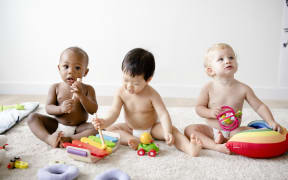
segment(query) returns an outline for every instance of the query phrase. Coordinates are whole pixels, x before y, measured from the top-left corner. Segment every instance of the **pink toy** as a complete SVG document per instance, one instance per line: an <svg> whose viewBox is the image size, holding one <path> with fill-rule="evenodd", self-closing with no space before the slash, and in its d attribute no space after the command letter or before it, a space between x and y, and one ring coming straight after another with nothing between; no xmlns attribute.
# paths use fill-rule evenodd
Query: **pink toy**
<svg viewBox="0 0 288 180"><path fill-rule="evenodd" d="M221 128L226 131L232 131L238 127L239 126L239 122L238 118L240 118L242 114L241 111L238 111L235 115L234 109L228 106L223 106L220 108L224 111L218 115L217 116L218 121Z"/></svg>

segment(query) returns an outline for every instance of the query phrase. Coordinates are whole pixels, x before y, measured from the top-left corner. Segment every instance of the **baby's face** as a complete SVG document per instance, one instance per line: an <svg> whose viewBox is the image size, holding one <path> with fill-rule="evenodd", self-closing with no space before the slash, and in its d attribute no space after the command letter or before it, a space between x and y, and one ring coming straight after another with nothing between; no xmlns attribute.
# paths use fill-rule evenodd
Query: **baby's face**
<svg viewBox="0 0 288 180"><path fill-rule="evenodd" d="M144 75L141 75L133 77L131 75L127 73L123 73L123 86L126 91L131 94L136 94L140 92L147 86L148 82L144 80Z"/></svg>
<svg viewBox="0 0 288 180"><path fill-rule="evenodd" d="M225 48L223 49L218 49L211 53L210 62L211 72L212 70L212 76L227 76L234 75L236 72L238 68L238 66L235 55L234 51L230 48Z"/></svg>
<svg viewBox="0 0 288 180"><path fill-rule="evenodd" d="M88 71L87 66L87 61L83 58L85 57L76 54L76 53L67 51L63 53L60 59L58 67L61 77L63 81L71 86L77 79L77 78L81 78L86 75Z"/></svg>

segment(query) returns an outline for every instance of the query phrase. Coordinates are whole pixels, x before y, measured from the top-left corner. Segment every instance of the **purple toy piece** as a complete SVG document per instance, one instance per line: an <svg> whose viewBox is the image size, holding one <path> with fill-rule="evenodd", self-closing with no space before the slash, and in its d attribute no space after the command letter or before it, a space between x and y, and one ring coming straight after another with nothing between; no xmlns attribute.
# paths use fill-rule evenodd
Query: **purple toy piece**
<svg viewBox="0 0 288 180"><path fill-rule="evenodd" d="M130 180L130 176L119 169L115 169L117 168L113 169L112 169L105 172L97 176L96 177L94 180Z"/></svg>
<svg viewBox="0 0 288 180"><path fill-rule="evenodd" d="M78 150L76 149L68 148L67 151L69 153L81 156L86 157L87 157L87 152L85 151Z"/></svg>

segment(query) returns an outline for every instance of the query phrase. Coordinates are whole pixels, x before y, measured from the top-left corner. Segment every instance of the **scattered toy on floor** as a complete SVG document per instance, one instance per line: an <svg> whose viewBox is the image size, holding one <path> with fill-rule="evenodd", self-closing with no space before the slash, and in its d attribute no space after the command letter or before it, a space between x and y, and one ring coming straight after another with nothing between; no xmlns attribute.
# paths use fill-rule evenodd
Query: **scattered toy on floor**
<svg viewBox="0 0 288 180"><path fill-rule="evenodd" d="M79 171L77 167L75 166L63 164L54 164L56 165L51 165L44 168L39 169L38 172L37 177L38 175L38 180L72 180L78 177L79 173Z"/></svg>
<svg viewBox="0 0 288 180"><path fill-rule="evenodd" d="M112 169L105 172L97 176L96 177L94 180L130 180L130 176L124 172L119 169L115 169L117 168L113 169Z"/></svg>
<svg viewBox="0 0 288 180"><path fill-rule="evenodd" d="M94 163L115 151L119 146L120 142L120 134L106 131L103 131L103 141L105 144L105 148L103 148L102 141L99 137L95 136L83 137L79 140L73 140L72 143L64 143L62 144L65 149L66 147L66 151L68 155L68 156L76 160L87 162L91 162ZM117 139L116 143L110 140L113 139L113 140Z"/></svg>
<svg viewBox="0 0 288 180"><path fill-rule="evenodd" d="M4 159L6 156L6 152L5 147L9 144L5 144L7 143L7 137L4 135L0 135L0 166L1 164L1 163Z"/></svg>
<svg viewBox="0 0 288 180"><path fill-rule="evenodd" d="M12 169L16 168L20 169L24 169L28 168L28 163L23 161L22 162L20 157L14 157L14 159L10 160L9 164L7 166L8 169Z"/></svg>
<svg viewBox="0 0 288 180"><path fill-rule="evenodd" d="M256 121L252 121L247 126L257 128L249 130L242 131L232 136L226 144L226 146L230 151L235 153L241 155L254 158L269 158L279 156L283 154L288 151L288 134L286 128L281 127L282 131L281 133L274 131L265 121Z"/></svg>
<svg viewBox="0 0 288 180"><path fill-rule="evenodd" d="M154 142L153 144L153 139L150 133L146 132L145 132L141 134L140 139L140 144L138 145L138 149L137 153L140 157L141 156L145 155L146 151L148 154L148 156L153 157L155 157L159 152L159 148Z"/></svg>

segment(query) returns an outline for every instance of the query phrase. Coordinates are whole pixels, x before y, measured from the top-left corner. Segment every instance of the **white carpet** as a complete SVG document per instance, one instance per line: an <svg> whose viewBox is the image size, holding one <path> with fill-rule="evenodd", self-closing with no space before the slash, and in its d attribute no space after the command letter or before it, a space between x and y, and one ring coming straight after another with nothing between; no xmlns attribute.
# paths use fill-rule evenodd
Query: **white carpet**
<svg viewBox="0 0 288 180"><path fill-rule="evenodd" d="M276 158L268 159L252 159L237 155L227 155L213 151L207 150L202 150L200 157L191 157L179 151L174 147L169 147L163 142L157 142L160 146L160 156L153 158L147 156L139 157L136 153L125 146L121 146L115 153L95 164L91 164L77 161L69 158L66 154L64 149L53 149L35 137L30 131L27 125L26 118L22 122L17 125L6 134L8 138L7 156L0 168L0 179L10 180L23 179L37 179L37 171L51 162L55 160L60 160L78 167L80 171L79 180L93 180L95 176L103 172L112 168L118 168L130 175L131 178L136 180L157 179L216 179L265 179L269 180L274 179L288 179L288 153ZM193 123L199 123L204 122L195 113L193 108L180 108L168 108L174 125L182 132L187 125ZM15 156L21 156L22 160L29 163L29 169L18 169L8 170L5 165ZM288 127L287 114L288 116L288 109L272 109L274 116L283 126ZM243 114L244 124L257 119L261 119L250 109L244 109ZM99 112L99 116L107 111L107 107L100 107ZM41 105L37 112L45 113L43 105Z"/></svg>

